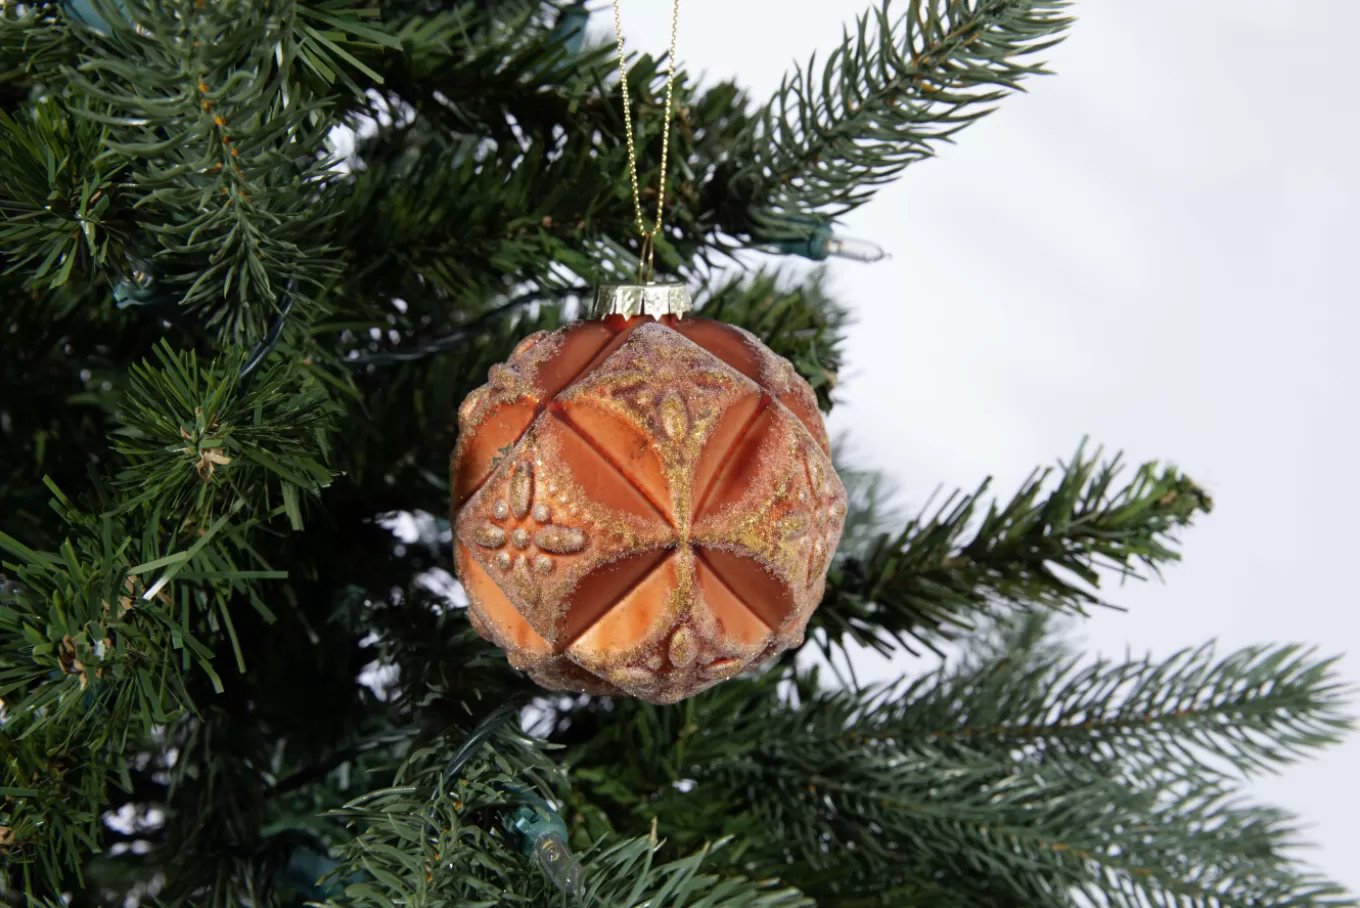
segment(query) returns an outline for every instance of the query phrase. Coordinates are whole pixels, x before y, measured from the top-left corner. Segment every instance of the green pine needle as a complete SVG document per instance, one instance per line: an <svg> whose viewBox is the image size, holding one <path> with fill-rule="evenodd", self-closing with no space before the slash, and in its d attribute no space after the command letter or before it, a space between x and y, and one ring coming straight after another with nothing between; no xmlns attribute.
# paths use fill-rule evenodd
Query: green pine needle
<svg viewBox="0 0 1360 908"><path fill-rule="evenodd" d="M732 157L740 163L728 176L764 220L806 215L811 210L835 218L869 201L876 187L891 180L912 163L934 155L936 147L983 116L1027 77L1046 73L1042 64L1028 59L1058 43L1073 20L1064 14L1069 0L904 0L895 4L888 0L859 18L854 33L847 32L819 70L815 58L784 81L775 96L738 140Z"/></svg>
<svg viewBox="0 0 1360 908"><path fill-rule="evenodd" d="M121 266L127 240L126 163L100 155L108 138L107 129L80 119L55 99L48 99L15 118L0 108L0 215L0 247L12 256L11 268L23 271L26 287L47 292L76 278L84 280L111 263Z"/></svg>
<svg viewBox="0 0 1360 908"><path fill-rule="evenodd" d="M679 850L726 833L750 844L732 861L760 873L776 874L821 901L886 891L927 891L945 879L954 893L972 893L981 905L1006 893L1017 904L1063 907L1074 888L1115 905L1353 905L1338 888L1281 864L1280 855L1297 843L1292 819L1279 811L1243 805L1233 780L1204 771L1205 756L1222 756L1245 768L1273 767L1336 742L1350 721L1343 716L1335 660L1318 659L1296 647L1249 648L1215 661L1207 649L1154 662L1102 663L1081 670L1066 662L1050 662L1035 670L1012 670L1045 642L1041 635L1023 648L900 683L858 691L820 690L815 676L800 676L794 699L776 696L777 671L712 690L672 708L616 701L606 723L587 709L567 711L571 726L585 724L566 757L577 786L567 799L589 829L613 835L636 833L660 816ZM773 842L757 830L777 830Z"/></svg>
<svg viewBox="0 0 1360 908"><path fill-rule="evenodd" d="M612 45L579 47L562 23L581 20L576 0L95 0L91 3L0 3L0 550L0 890L34 905L288 906L534 905L986 908L1336 906L1356 903L1296 862L1297 820L1241 799L1243 777L1276 769L1335 741L1351 724L1335 662L1302 647L1197 648L1163 659L1082 662L1057 630L1105 601L1101 581L1153 575L1178 558L1176 534L1212 506L1207 494L1177 469L1148 462L1127 475L1097 451L1031 477L1011 500L983 503L987 485L904 519L880 477L838 460L853 512L811 629L820 647L964 644L943 667L880 689L826 691L789 656L669 708L566 693L536 700L539 738L502 725L453 779L443 773L472 728L542 692L472 627L449 583L448 464L460 403L528 333L560 327L591 284L633 272L638 249ZM847 312L815 273L718 274L756 240L806 239L1019 89L1070 23L1062 0L898 0L871 8L827 58L798 69L763 108L734 85L677 75L665 231L657 237L657 270L701 286L702 313L747 329L794 365L829 412L843 365ZM558 813L584 870L581 897L566 900L502 822L526 789ZM630 59L640 184L659 185L662 59ZM344 170L332 138L340 125L361 131ZM419 538L394 540L391 517L415 514Z"/></svg>
<svg viewBox="0 0 1360 908"><path fill-rule="evenodd" d="M240 501L245 503L245 513L265 520L283 513L296 531L304 527L299 494L315 497L336 475L326 464L325 450L317 445L332 429L339 407L308 365L280 359L246 384L238 380L241 360L217 360L201 365L195 353L178 353L165 344L157 349L158 367L147 363L132 367L126 397L121 410L118 449L130 463L118 476L118 486L125 491L123 509L182 515L185 523L205 527Z"/></svg>
<svg viewBox="0 0 1360 908"><path fill-rule="evenodd" d="M1248 775L1290 764L1310 751L1335 743L1350 725L1341 708L1350 691L1336 680L1337 659L1318 660L1311 651L1298 646L1248 647L1216 659L1213 646L1207 645L1155 661L1151 658L1120 663L1101 659L1086 665L1074 657L1044 658L1036 664L1017 663L1013 650L984 671L960 673L945 670L918 680L907 695L913 705L911 720L936 744L954 743L971 750L1024 751L1034 759L1059 762L1071 758L1125 764L1152 779L1159 774L1216 781L1228 771ZM960 700L973 705L960 710Z"/></svg>
<svg viewBox="0 0 1360 908"><path fill-rule="evenodd" d="M898 533L883 533L863 552L849 553L832 566L826 595L811 624L826 635L819 638L824 649L848 638L887 654L895 644L911 649L912 639L934 649L936 643L955 639L989 616L1036 608L1083 615L1088 607L1108 605L1097 594L1103 569L1122 579L1140 579L1139 567L1157 575L1162 564L1179 560L1174 533L1213 506L1210 496L1177 470L1150 462L1139 467L1126 485L1114 485L1122 469L1119 456L1101 463L1099 450L1088 456L1083 443L1050 490L1044 491L1053 470L1036 471L1004 507L994 503L978 515L987 481L972 495L953 494L931 514L914 518Z"/></svg>

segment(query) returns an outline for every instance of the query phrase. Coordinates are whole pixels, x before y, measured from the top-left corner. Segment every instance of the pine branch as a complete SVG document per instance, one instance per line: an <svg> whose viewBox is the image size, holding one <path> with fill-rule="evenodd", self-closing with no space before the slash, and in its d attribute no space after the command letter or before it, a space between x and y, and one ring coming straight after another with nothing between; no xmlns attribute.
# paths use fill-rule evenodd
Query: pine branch
<svg viewBox="0 0 1360 908"><path fill-rule="evenodd" d="M476 119L450 124L449 115L417 104L412 122L382 131L355 148L364 168L354 174L341 236L356 269L345 303L352 311L375 299L401 298L411 306L408 318L442 317L508 291L505 280L557 286L605 281L634 267L638 246L628 185L618 177L626 166L621 103L602 76L580 87L550 111L523 110L558 95L524 89L520 98L499 107L477 94L458 96L457 109L476 108ZM744 120L745 100L729 83L695 94L681 74L676 81L676 123L666 221L676 229L658 238L657 264L665 272L690 273L739 247L720 233L724 197L706 197L700 188L716 170ZM656 60L644 57L631 65L628 78L639 107L656 114L664 75ZM645 188L659 182L659 147L639 122L639 179Z"/></svg>
<svg viewBox="0 0 1360 908"><path fill-rule="evenodd" d="M1052 469L1034 473L1004 508L993 503L977 525L973 521L988 481L971 495L952 494L932 515L915 518L898 534L882 534L867 554L846 555L833 564L825 598L811 621L824 651L848 638L886 654L897 644L911 650L908 637L934 649L935 641L949 641L993 615L1037 608L1082 615L1088 606L1109 606L1098 595L1101 569L1114 570L1122 579L1142 579L1138 565L1159 576L1160 565L1178 560L1173 533L1213 507L1209 496L1175 468L1143 464L1128 484L1117 489L1113 482L1122 469L1119 456L1100 464L1100 450L1088 457L1083 443L1051 492L1040 498Z"/></svg>
<svg viewBox="0 0 1360 908"><path fill-rule="evenodd" d="M328 467L330 435L340 409L323 383L319 366L289 358L278 359L247 384L240 381L241 358L214 360L201 366L195 353L178 353L164 343L157 350L159 368L146 363L131 368L129 385L123 406L117 447L130 463L118 476L118 486L124 493L120 508L154 513L204 527L232 508L262 521L285 513L295 531L303 529L303 495L316 496L336 475Z"/></svg>
<svg viewBox="0 0 1360 908"><path fill-rule="evenodd" d="M877 186L892 180L906 167L935 153L935 147L992 110L992 104L1019 87L1024 78L1046 72L1041 65L1019 62L1058 43L1072 20L1063 14L1068 0L909 0L905 13L894 18L890 1L863 15L818 72L815 57L783 82L779 90L732 149L731 163L721 175L754 212L750 221L727 225L734 232L758 231L768 239L778 236L779 222L815 211L835 218L868 201Z"/></svg>
<svg viewBox="0 0 1360 908"><path fill-rule="evenodd" d="M516 1L488 11L466 3L450 9L390 14L385 27L400 41L402 53L384 60L383 86L418 112L456 133L485 136L503 142L514 139L516 128L546 134L551 125L572 122L582 111L595 112L602 107L600 99L586 96L589 89L603 82L613 69L608 46L572 51L555 27L565 3Z"/></svg>
<svg viewBox="0 0 1360 908"><path fill-rule="evenodd" d="M3 738L5 802L0 807L0 823L14 835L5 856L23 869L27 887L56 893L78 876L85 856L97 848L99 822L111 781L132 788L128 772L135 742L153 736L154 729L196 709L190 690L190 662L219 691L223 690L204 631L230 633L228 602L240 594L264 608L246 582L275 574L242 569L216 547L238 547L231 535L250 530L248 521L228 527L228 514L176 552L175 536L148 522L138 532L111 516L83 512L53 486L54 506L68 526L69 536L56 552L39 552L0 532L3 569L15 579L0 602L0 694L8 713L0 731Z"/></svg>
<svg viewBox="0 0 1360 908"><path fill-rule="evenodd" d="M307 44L319 38L302 4L244 3L197 4L189 0L154 4L141 0L127 0L128 20L113 16L113 38L88 29L78 31L88 48L78 68L63 68L68 93L83 102L76 112L107 129L106 147L112 159L126 161L136 190L138 256L156 262L164 285L179 290L182 304L198 314L223 337L248 345L263 336L275 312L280 291L291 282L308 310L319 308L313 292L337 274L323 227L333 215L319 207L331 163L314 155L328 129L321 101L288 90L294 65L335 76L317 48ZM120 42L117 54L105 52L107 41ZM336 41L328 38L330 52L343 53ZM343 23L344 15L317 13ZM132 21L153 37L138 35Z"/></svg>
<svg viewBox="0 0 1360 908"><path fill-rule="evenodd" d="M74 276L87 280L95 270L122 265L128 238L122 221L126 220L126 163L102 155L108 132L96 124L80 120L54 99L47 99L22 112L16 120L0 109L0 247L10 259L10 268L24 273L26 289L47 290L65 285Z"/></svg>
<svg viewBox="0 0 1360 908"><path fill-rule="evenodd" d="M1241 806L1231 783L1187 775L1176 785L1164 775L1167 737L1190 748L1203 737L1193 726L1133 727L1118 745L1100 750L1067 746L1036 755L1020 741L939 735L939 723L952 732L951 711L967 717L997 709L995 685L1021 683L1004 677L1004 663L991 662L970 673L934 673L912 684L860 691L819 690L814 675L796 675L796 702L776 696L780 672L730 683L672 708L615 700L606 723L592 723L590 715L573 710L566 715L586 724L566 755L576 789L567 798L591 835L629 835L658 817L677 850L719 835L734 834L744 845L731 861L749 872L777 874L821 902L928 891L941 880L980 903L1067 907L1071 889L1118 906L1353 905L1339 888L1292 868L1288 850L1297 844L1289 817L1277 811ZM1285 663L1284 648L1263 659L1250 649L1223 663L1256 666L1252 681L1267 688L1300 688L1274 720L1237 719L1263 732L1272 723L1319 729L1296 739L1299 749L1313 749L1336 740L1336 680L1331 662ZM1182 684L1168 682L1167 695L1214 696L1219 682L1211 676L1182 673ZM1026 677L1032 697L1060 707L1067 692L1045 690L1043 677ZM1138 698L1111 694L1108 685L1091 693L1107 714ZM1176 678L1184 660L1176 658L1148 669L1149 678ZM1080 726L1071 735L1100 739L1100 729ZM1262 750L1262 760L1279 758L1278 748Z"/></svg>
<svg viewBox="0 0 1360 908"><path fill-rule="evenodd" d="M340 238L356 268L346 282L346 300L355 300L355 314L366 316L376 300L404 299L410 308L407 320L474 312L484 301L527 284L548 284L552 273L568 269L588 279L604 274L591 250L597 230L585 221L600 197L617 193L617 181L587 168L589 136L574 136L491 146L477 139L444 137L422 122L388 132L357 150L365 168L350 177Z"/></svg>
<svg viewBox="0 0 1360 908"><path fill-rule="evenodd" d="M35 74L52 72L62 63L73 63L78 55L79 43L64 26L64 17L59 14L56 3L50 2L7 3L0 7L0 98L0 109L11 111L18 107L18 102L27 98L35 80Z"/></svg>
<svg viewBox="0 0 1360 908"><path fill-rule="evenodd" d="M910 719L923 737L939 745L955 743L973 750L1024 751L1035 759L1060 761L1069 757L1104 763L1116 763L1146 779L1165 773L1174 778L1213 781L1224 777L1224 771L1205 758L1218 759L1245 776L1292 762L1311 751L1335 743L1352 722L1342 714L1343 698L1351 692L1336 680L1336 659L1319 660L1299 646L1250 647L1215 659L1213 647L1208 645L1157 662L1149 658L1121 663L1099 660L1083 667L1075 657L1049 658L1030 665L1020 650L978 671L937 672L920 679L903 695L913 703ZM960 710L959 703L973 704L977 712Z"/></svg>
<svg viewBox="0 0 1360 908"><path fill-rule="evenodd" d="M506 834L497 817L510 806L505 788L522 786L540 772L560 785L560 772L542 756L502 733L446 790L440 778L452 745L413 753L393 786L357 799L335 814L356 833L334 875L341 879L368 878L345 886L344 897L326 904L378 908L443 901L506 900L524 904L553 904L564 896ZM714 853L729 846L725 840L666 863L655 857L661 845L654 837L640 836L607 846L582 847L581 892L574 898L584 905L649 905L658 908L809 908L815 903L790 889L774 889L773 881L756 882L737 874L712 875L701 872ZM535 786L551 797L546 784Z"/></svg>

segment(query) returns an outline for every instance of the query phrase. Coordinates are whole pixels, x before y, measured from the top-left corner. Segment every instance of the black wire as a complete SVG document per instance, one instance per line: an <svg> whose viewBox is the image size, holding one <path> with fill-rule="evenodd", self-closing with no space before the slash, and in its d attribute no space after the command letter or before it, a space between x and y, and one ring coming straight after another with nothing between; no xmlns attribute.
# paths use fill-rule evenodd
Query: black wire
<svg viewBox="0 0 1360 908"><path fill-rule="evenodd" d="M271 326L267 335L256 348L249 359L242 367L238 375L238 381L246 378L268 355L276 346L281 336L285 320L291 311L294 303L294 292L295 286L293 281L289 281L284 297L284 302L282 307Z"/></svg>
<svg viewBox="0 0 1360 908"><path fill-rule="evenodd" d="M469 734L463 744L446 765L442 777L443 789L447 791L448 787L458 776L480 746L487 740L512 716L517 715L526 703L520 698L514 698L499 707L480 722Z"/></svg>
<svg viewBox="0 0 1360 908"><path fill-rule="evenodd" d="M573 287L547 294L536 290L510 299L451 332L426 344L409 349L363 355L343 361L352 368L416 361L430 355L456 349L466 341L469 335L477 331L485 324L521 306L540 301L552 301L572 295L584 295L590 291L590 287Z"/></svg>

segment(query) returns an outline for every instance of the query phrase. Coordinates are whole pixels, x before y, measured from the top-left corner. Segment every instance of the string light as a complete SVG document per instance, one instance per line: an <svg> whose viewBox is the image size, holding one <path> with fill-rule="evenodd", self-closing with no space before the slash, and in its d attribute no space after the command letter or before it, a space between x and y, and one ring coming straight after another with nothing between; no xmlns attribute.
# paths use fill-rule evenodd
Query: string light
<svg viewBox="0 0 1360 908"><path fill-rule="evenodd" d="M808 217L789 219L779 233L785 233L791 227L802 228L798 234L758 244L772 252L790 255L797 255L816 261L823 261L830 257L837 257L867 263L874 263L889 257L887 252L877 244L869 240L839 235L835 233L830 222L824 219Z"/></svg>

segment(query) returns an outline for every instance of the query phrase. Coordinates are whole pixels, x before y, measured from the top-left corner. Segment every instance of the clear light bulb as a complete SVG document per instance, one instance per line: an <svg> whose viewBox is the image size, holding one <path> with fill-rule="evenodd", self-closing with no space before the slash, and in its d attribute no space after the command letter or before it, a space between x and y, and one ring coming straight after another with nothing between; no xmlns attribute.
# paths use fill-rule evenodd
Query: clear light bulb
<svg viewBox="0 0 1360 908"><path fill-rule="evenodd" d="M827 255L870 263L885 259L889 256L880 246L868 240L856 238L833 235L827 241L825 246Z"/></svg>
<svg viewBox="0 0 1360 908"><path fill-rule="evenodd" d="M544 834L535 841L533 852L535 858L545 873L558 889L572 896L580 891L582 870L578 860L570 851L563 840L555 834Z"/></svg>

